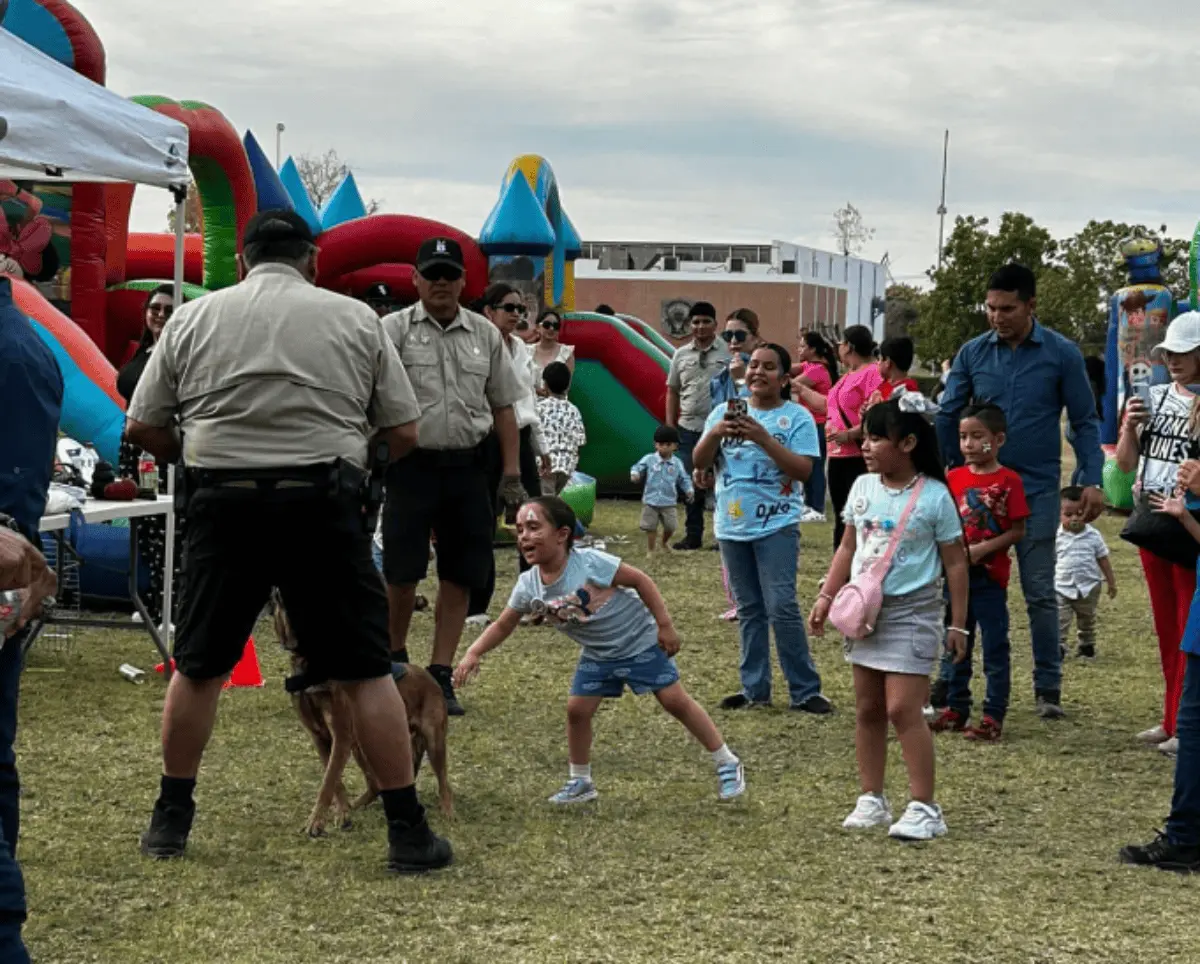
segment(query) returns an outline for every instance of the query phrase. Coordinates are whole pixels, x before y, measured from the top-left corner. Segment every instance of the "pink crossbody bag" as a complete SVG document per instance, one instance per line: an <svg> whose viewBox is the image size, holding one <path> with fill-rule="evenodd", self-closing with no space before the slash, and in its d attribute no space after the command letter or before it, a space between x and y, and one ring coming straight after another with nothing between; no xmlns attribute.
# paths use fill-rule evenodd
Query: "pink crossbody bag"
<svg viewBox="0 0 1200 964"><path fill-rule="evenodd" d="M884 554L841 588L831 602L828 617L829 622L846 637L852 640L862 640L874 633L883 602L883 582L889 570L895 552L904 533L911 513L918 501L926 478L922 477L916 483Z"/></svg>

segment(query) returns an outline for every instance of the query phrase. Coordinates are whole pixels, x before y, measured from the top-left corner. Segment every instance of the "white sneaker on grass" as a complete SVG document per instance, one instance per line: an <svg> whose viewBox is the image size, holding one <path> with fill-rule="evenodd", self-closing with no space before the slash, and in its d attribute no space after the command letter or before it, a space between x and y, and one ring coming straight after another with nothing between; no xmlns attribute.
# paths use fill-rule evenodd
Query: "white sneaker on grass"
<svg viewBox="0 0 1200 964"><path fill-rule="evenodd" d="M1158 744L1156 748L1158 752L1169 756L1173 756L1177 755L1179 747L1179 741L1177 737L1172 737Z"/></svg>
<svg viewBox="0 0 1200 964"><path fill-rule="evenodd" d="M1150 746L1157 746L1168 739L1169 737L1164 727L1160 724L1141 732L1135 735L1135 740L1140 743Z"/></svg>
<svg viewBox="0 0 1200 964"><path fill-rule="evenodd" d="M842 825L844 829L861 830L890 825L893 820L893 815L886 797L881 794L865 793L859 796L854 810L845 819Z"/></svg>
<svg viewBox="0 0 1200 964"><path fill-rule="evenodd" d="M719 785L719 799L724 802L737 798L746 792L746 785L743 765L739 759L732 762L721 764L717 769Z"/></svg>
<svg viewBox="0 0 1200 964"><path fill-rule="evenodd" d="M580 777L574 777L569 780L560 791L548 798L550 803L558 805L566 805L577 804L595 800L598 796L598 791L591 780Z"/></svg>
<svg viewBox="0 0 1200 964"><path fill-rule="evenodd" d="M465 625L473 627L486 628L491 621L487 614L475 614L477 615L468 616L465 621Z"/></svg>
<svg viewBox="0 0 1200 964"><path fill-rule="evenodd" d="M948 832L941 808L935 804L928 804L917 801L910 801L901 819L889 827L889 836L897 839L909 841L927 841L944 835Z"/></svg>

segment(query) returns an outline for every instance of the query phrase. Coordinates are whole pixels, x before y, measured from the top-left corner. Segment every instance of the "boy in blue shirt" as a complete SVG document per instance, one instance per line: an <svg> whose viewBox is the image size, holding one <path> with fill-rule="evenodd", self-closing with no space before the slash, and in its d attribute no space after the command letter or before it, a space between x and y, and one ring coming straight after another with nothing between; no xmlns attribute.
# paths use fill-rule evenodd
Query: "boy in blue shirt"
<svg viewBox="0 0 1200 964"><path fill-rule="evenodd" d="M631 482L643 484L643 510L640 523L641 530L647 533L648 552L653 553L656 548L657 529L661 523L663 531L662 547L669 552L669 541L678 526L677 507L680 496L689 504L695 499L693 483L682 461L676 454L679 444L679 433L673 426L659 426L654 435L655 453L644 456L631 468Z"/></svg>

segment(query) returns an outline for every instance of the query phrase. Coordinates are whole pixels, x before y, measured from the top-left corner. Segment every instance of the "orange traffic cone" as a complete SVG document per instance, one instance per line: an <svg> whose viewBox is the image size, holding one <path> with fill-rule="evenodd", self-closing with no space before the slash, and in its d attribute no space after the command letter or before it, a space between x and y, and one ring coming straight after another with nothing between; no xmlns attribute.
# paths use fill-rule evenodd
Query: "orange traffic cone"
<svg viewBox="0 0 1200 964"><path fill-rule="evenodd" d="M234 668L229 679L225 683L223 688L246 687L264 687L264 681L257 657L253 636L250 636L247 641L241 658Z"/></svg>

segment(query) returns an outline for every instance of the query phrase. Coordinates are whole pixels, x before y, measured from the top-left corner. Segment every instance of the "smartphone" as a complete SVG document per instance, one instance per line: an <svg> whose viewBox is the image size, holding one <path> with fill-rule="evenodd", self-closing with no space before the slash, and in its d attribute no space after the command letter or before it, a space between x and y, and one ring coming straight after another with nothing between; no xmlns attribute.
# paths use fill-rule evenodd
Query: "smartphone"
<svg viewBox="0 0 1200 964"><path fill-rule="evenodd" d="M731 420L748 415L748 407L746 399L737 397L728 400L724 417Z"/></svg>

